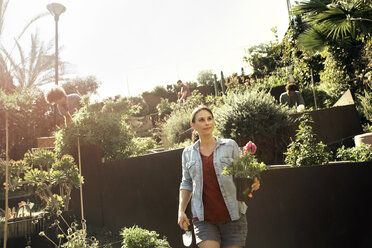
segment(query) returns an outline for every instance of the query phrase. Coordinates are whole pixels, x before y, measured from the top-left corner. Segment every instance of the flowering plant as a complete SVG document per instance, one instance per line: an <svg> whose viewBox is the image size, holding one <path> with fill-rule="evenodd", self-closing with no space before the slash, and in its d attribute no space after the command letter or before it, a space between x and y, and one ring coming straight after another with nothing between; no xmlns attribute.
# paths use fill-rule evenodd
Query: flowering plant
<svg viewBox="0 0 372 248"><path fill-rule="evenodd" d="M257 146L253 143L250 140L243 148L239 148L241 153L240 157L239 157L225 167L222 174L227 175L232 175L237 178L252 178L256 177L260 180L261 172L266 169L266 165L262 162L258 162L254 154L255 154L257 150Z"/></svg>

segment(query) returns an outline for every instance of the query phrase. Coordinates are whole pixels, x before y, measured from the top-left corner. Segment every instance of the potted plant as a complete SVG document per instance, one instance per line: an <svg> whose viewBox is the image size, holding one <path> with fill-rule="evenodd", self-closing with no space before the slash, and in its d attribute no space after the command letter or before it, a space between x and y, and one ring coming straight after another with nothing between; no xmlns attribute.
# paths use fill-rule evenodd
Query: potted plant
<svg viewBox="0 0 372 248"><path fill-rule="evenodd" d="M257 150L257 146L250 141L243 147L239 148L241 153L239 157L225 167L222 174L227 175L232 175L236 186L237 192L237 200L241 201L245 201L249 200L252 196L251 190L251 186L254 178L261 179L261 175L262 171L266 170L266 164L262 162L258 162L257 158L254 156Z"/></svg>

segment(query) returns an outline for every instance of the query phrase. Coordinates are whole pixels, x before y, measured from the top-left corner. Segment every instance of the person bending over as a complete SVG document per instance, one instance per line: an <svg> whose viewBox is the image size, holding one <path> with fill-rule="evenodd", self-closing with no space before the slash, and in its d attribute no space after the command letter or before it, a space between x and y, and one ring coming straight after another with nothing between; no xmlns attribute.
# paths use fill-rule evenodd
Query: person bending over
<svg viewBox="0 0 372 248"><path fill-rule="evenodd" d="M70 122L75 111L78 110L81 106L81 102L80 104L81 97L77 94L72 94L66 95L66 94L63 88L59 87L55 87L51 89L50 89L46 95L46 99L49 104L57 104L57 108L60 114L64 117L65 122L65 126L66 125Z"/></svg>
<svg viewBox="0 0 372 248"><path fill-rule="evenodd" d="M295 83L288 83L285 88L286 88L286 92L282 93L280 96L279 102L283 104L287 104L290 108L294 107L298 107L300 105L305 105L304 100L300 92L298 90L297 92L297 87Z"/></svg>

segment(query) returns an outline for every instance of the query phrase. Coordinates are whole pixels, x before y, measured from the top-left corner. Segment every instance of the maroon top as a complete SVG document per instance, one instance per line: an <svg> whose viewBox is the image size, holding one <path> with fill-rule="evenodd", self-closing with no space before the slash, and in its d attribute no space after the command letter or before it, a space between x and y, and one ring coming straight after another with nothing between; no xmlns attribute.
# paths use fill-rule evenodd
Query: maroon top
<svg viewBox="0 0 372 248"><path fill-rule="evenodd" d="M186 85L182 85L181 90L181 92L182 96L184 92L187 91L187 93L185 99L191 95L189 87Z"/></svg>
<svg viewBox="0 0 372 248"><path fill-rule="evenodd" d="M226 222L231 220L229 213L222 195L220 188L215 171L213 161L213 153L208 157L201 154L203 169L203 194L202 199L203 197L204 213L204 219L212 223L221 223Z"/></svg>

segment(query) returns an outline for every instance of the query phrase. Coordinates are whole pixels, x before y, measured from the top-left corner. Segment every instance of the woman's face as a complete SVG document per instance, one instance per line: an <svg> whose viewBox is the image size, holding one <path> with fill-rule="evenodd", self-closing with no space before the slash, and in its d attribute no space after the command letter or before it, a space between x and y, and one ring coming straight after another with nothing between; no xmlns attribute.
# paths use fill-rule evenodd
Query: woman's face
<svg viewBox="0 0 372 248"><path fill-rule="evenodd" d="M211 135L213 131L214 127L214 120L211 113L206 110L200 110L195 116L195 122L190 124L192 125L191 126L198 132L199 136Z"/></svg>

